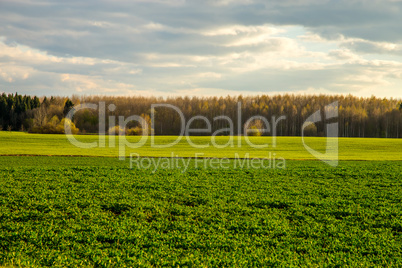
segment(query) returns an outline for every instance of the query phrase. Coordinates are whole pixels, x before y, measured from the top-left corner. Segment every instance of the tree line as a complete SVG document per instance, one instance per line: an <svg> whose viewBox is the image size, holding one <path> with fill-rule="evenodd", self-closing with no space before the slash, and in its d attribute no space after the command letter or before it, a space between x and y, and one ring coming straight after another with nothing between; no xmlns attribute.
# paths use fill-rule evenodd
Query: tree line
<svg viewBox="0 0 402 268"><path fill-rule="evenodd" d="M132 115L140 115L150 124L151 104L169 104L178 108L183 114L186 120L199 115L206 117L212 124L212 132L230 127L229 121L221 119L213 120L219 116L228 116L232 121L235 134L244 134L243 129L248 119L254 116L260 116L266 118L270 123L273 116L277 118L285 115L285 119L278 121L276 132L277 136L302 136L302 125L310 116L319 110L325 120L325 115L324 111L326 106L336 101L338 102L338 115L336 119L331 121L338 122L339 137L365 137L402 138L402 104L401 99L372 97L366 98L349 95L294 95L290 94L278 95L210 97L150 97L132 96L128 97L110 96L73 96L69 98L57 96L40 98L16 94L7 94L3 93L0 98L0 127L4 130L20 130L41 133L63 133L65 118L67 114L73 106L85 103L105 103L106 111L105 117L106 131L138 135L144 133L137 121L129 122L124 130L118 126L118 116L128 117ZM153 132L157 135L178 135L181 131L181 119L176 110L166 107L160 107L155 110L154 127ZM99 111L94 109L83 109L76 112L70 123L74 133L86 134L91 133L98 133L100 124ZM326 122L324 120L311 125L304 134L315 136L326 136ZM260 119L256 119L248 124L249 129L257 129L265 128ZM207 127L205 121L197 119L190 124L192 129L203 128ZM273 133L255 131L256 135L270 135ZM229 131L221 131L220 135L230 135ZM241 133L237 133L237 129L242 129ZM112 103L114 109L109 108Z"/></svg>
<svg viewBox="0 0 402 268"><path fill-rule="evenodd" d="M16 94L7 94L3 93L0 97L0 127L9 130L24 129L24 124L29 117L30 111L40 107L40 102L39 98L35 96L33 97L24 95L24 96Z"/></svg>

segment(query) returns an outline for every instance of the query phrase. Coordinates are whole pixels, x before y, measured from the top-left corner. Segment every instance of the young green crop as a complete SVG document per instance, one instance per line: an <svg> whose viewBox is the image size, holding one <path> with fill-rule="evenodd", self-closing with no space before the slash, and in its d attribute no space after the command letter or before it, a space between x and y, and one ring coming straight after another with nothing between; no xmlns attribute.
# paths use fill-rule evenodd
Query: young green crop
<svg viewBox="0 0 402 268"><path fill-rule="evenodd" d="M0 181L0 265L39 267L92 266L136 267L175 266L211 267L324 266L335 267L402 266L402 209L400 193L402 189L402 156L400 152L402 140L392 139L339 139L340 160L377 160L373 161L341 161L336 169L314 159L304 148L300 137L278 137L276 148L255 149L247 144L244 137L234 137L234 145L241 139L242 145L220 149L212 147L203 149L191 147L185 138L171 148L157 149L151 146L149 141L143 146L134 150L128 148L125 155L134 152L141 156L168 157L175 155L193 157L197 152L206 157L232 158L236 152L239 156L264 157L270 152L286 159L286 169L260 169L235 167L233 159L229 168L205 168L193 159L186 170L176 168L158 169L130 168L130 160L118 161L118 147L111 147L107 136L105 148L82 149L72 146L64 135L38 135L19 133L0 132ZM308 145L319 151L325 151L325 138L305 138ZM158 136L154 138L158 144L172 143L177 137ZM271 137L251 137L252 143L274 143ZM76 136L81 142L95 142L99 136ZM211 137L190 137L197 144L209 143ZM231 137L216 137L218 143L225 144ZM141 137L126 137L131 142L137 142ZM50 156L7 156L3 155L54 155ZM96 157L64 157L59 155Z"/></svg>
<svg viewBox="0 0 402 268"><path fill-rule="evenodd" d="M191 167L184 173L177 169L158 170L154 174L150 170L129 168L129 162L111 158L57 157L0 157L0 265L25 266L51 266L154 267L165 266L220 267L317 266L340 267L402 266L402 227L401 182L402 161L362 162L342 162L336 169L317 161L288 161L286 169L208 169Z"/></svg>

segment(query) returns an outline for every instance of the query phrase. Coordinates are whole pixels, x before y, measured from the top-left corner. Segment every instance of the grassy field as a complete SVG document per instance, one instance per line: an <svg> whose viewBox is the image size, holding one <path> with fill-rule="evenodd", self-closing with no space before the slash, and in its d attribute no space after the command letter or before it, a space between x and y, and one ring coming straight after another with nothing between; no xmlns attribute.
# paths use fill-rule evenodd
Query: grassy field
<svg viewBox="0 0 402 268"><path fill-rule="evenodd" d="M142 147L136 149L126 148L125 155L128 156L132 153L137 153L141 156L164 157L170 157L172 153L181 157L193 157L197 153L201 153L205 157L223 157L234 158L236 153L243 158L248 152L251 157L267 157L269 152L275 153L277 157L293 160L301 160L316 159L304 148L301 137L277 137L275 149L271 137L250 137L250 141L254 144L269 144L267 148L256 149L248 145L244 137L234 137L234 147L218 148L212 146L210 137L190 137L195 144L211 144L206 148L195 148L190 146L184 136L179 143L169 148L159 148L151 147L150 137ZM77 156L98 156L117 157L119 154L119 137L112 137L115 143L111 148L109 145L109 137L106 138L106 146L103 148L95 147L97 148L84 149L76 147L69 142L65 135L30 134L17 132L10 132L0 131L0 155L49 155L68 156L72 155ZM402 160L402 139L348 138L339 138L339 160ZM325 153L326 138L306 137L305 140L307 145L320 152ZM155 136L155 145L170 144L176 140L177 136ZM89 143L98 141L98 136L94 135L76 136L80 142ZM225 144L229 141L229 137L215 137L218 144ZM128 136L127 140L132 143L138 142L140 137ZM241 146L238 145L240 139Z"/></svg>
<svg viewBox="0 0 402 268"><path fill-rule="evenodd" d="M340 165L334 168L312 158L304 148L299 137L278 137L277 154L288 159L302 159L306 161L286 160L286 169L224 168L210 168L198 167L193 159L186 171L178 169L146 169L130 168L130 160L118 161L116 148L79 149L71 146L63 135L40 135L0 132L0 155L82 155L111 157L17 156L0 156L0 266L57 267L244 267L402 267L402 160L400 140L373 139L340 139ZM194 152L204 151L206 156L229 157L236 152L249 153L253 157L266 157L266 151L247 147L223 149L193 149L184 141L171 148L156 150L148 145L135 151L143 156L170 156L171 150L182 156L193 156ZM312 138L308 141L317 147L324 146L324 139ZM158 142L172 141L176 137L158 137ZM80 136L87 142L97 140L96 136ZM207 137L200 137L198 142L207 142ZM265 142L263 138L255 138L254 142ZM371 161L344 161L349 159Z"/></svg>

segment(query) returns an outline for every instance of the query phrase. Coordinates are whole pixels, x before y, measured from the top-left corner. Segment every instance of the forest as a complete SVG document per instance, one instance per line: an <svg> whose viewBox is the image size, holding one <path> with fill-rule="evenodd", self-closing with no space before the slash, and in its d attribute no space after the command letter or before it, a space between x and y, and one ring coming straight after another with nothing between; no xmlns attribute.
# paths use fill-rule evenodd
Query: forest
<svg viewBox="0 0 402 268"><path fill-rule="evenodd" d="M110 134L121 133L129 135L141 135L145 132L136 121L128 123L126 129L121 129L118 125L117 117L122 115L126 118L132 115L138 115L144 118L150 124L151 104L170 104L176 106L184 115L187 120L195 116L204 116L212 123L212 132L229 127L229 121L220 119L214 120L216 116L227 116L232 120L234 129L243 129L248 119L254 116L261 116L271 121L272 117L278 118L283 115L287 118L278 122L276 136L302 136L302 127L307 118L315 112L320 110L324 118L324 108L331 103L338 101L338 117L339 137L359 137L402 138L402 99L371 97L367 98L348 95L294 95L290 94L278 95L210 97L151 97L131 96L127 97L105 96L73 96L69 98L60 96L42 97L2 93L0 97L0 129L4 131L26 131L34 133L64 133L65 117L72 107L85 103L93 103L97 104L104 102L107 108L111 104L116 105L114 110L106 109L105 119L106 129ZM181 130L181 122L178 113L173 109L166 107L155 108L154 128L152 132L156 135L179 135ZM70 123L72 127L73 133L86 134L95 134L99 132L99 111L94 109L83 109L76 112ZM326 121L313 124L305 134L312 136L326 136ZM205 120L194 120L191 125L192 129L205 128ZM262 121L257 119L248 124L248 128L261 129ZM258 132L252 132L257 135L271 135L271 133ZM228 135L232 133L222 131L219 135ZM241 119L239 117L239 106L240 102ZM244 131L240 132L234 135L243 135Z"/></svg>

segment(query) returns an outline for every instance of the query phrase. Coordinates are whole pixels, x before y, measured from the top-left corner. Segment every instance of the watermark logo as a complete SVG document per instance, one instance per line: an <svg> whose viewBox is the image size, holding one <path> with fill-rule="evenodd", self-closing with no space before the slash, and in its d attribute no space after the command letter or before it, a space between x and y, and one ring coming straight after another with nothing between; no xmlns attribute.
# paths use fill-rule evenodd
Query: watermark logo
<svg viewBox="0 0 402 268"><path fill-rule="evenodd" d="M137 115L132 115L126 118L123 116L118 116L118 123L115 116L109 116L106 121L106 111L113 112L117 108L113 104L106 106L104 102L100 102L99 104L85 103L74 107L66 116L65 131L68 140L76 147L85 149L106 147L106 129L112 130L111 134L109 130L109 139L108 146L111 148L116 147L116 140L114 135L118 135L119 159L124 160L126 156L126 148L136 149L145 145L150 137L150 148L166 148L173 147L185 138L189 146L194 148L203 149L212 147L222 149L229 147L234 147L241 148L244 142L250 147L256 149L262 149L271 146L275 148L277 144L277 135L278 125L281 121L286 120L286 116L272 116L271 121L261 116L253 116L247 120L243 127L242 122L242 112L240 101L237 106L237 129L233 121L230 117L223 115L215 116L212 120L202 115L196 115L190 118L187 121L182 111L176 106L169 104L151 104L150 122ZM72 134L70 122L72 121L75 113L84 109L99 110L99 140L88 143L85 143L78 140ZM173 142L162 144L158 144L155 139L154 128L155 130L155 110L162 107L166 109L171 109L177 114L180 121L180 133ZM134 143L127 139L124 131L131 122L136 122L144 132L142 134L140 140ZM260 144L253 143L249 136L250 132L256 132L263 133L271 137L271 145L267 142ZM192 139L193 135L201 135L209 137L209 142L202 144L195 144ZM226 144L219 144L215 139L223 133L229 133L229 138ZM212 132L212 125L220 121L225 121L227 126ZM206 124L204 128L192 128L193 121L202 121ZM262 122L260 128L249 129L250 124L257 119ZM236 142L234 136L242 136ZM108 127L105 125L108 120Z"/></svg>
<svg viewBox="0 0 402 268"><path fill-rule="evenodd" d="M170 157L142 157L137 153L130 153L130 169L136 168L137 169L144 169L151 170L154 174L157 170L170 169L178 169L183 171L181 172L186 172L189 167L197 168L226 169L236 168L245 169L286 169L286 160L281 157L277 157L275 153L270 152L267 157L261 158L251 158L249 152L242 156L235 152L234 158L229 158L225 157L221 158L209 157L205 157L204 153L197 153L192 157L180 157L172 152Z"/></svg>
<svg viewBox="0 0 402 268"><path fill-rule="evenodd" d="M321 110L316 111L316 112L307 118L302 127L302 139L303 145L310 154L312 154L316 158L326 163L331 166L336 167L338 164L339 155L338 152L339 148L338 143L338 139L339 135L338 130L338 122L327 122L338 118L338 102L336 101L324 107L325 120L324 121L321 115ZM326 126L325 132L326 134L326 149L325 153L322 153L313 149L306 144L305 139L305 130L310 126L319 122L324 122Z"/></svg>
<svg viewBox="0 0 402 268"><path fill-rule="evenodd" d="M152 104L150 108L150 115L144 116L132 115L127 117L110 115L115 113L116 108L114 104L106 105L104 101L97 104L87 103L76 106L67 114L65 122L65 132L68 140L76 147L87 149L93 148L118 147L118 155L120 160L124 160L128 154L127 150L132 149L135 153L135 149L145 146L157 149L173 147L185 138L187 144L191 147L205 151L209 148L225 149L231 147L241 148L245 142L248 148L263 150L269 147L277 148L277 132L281 122L286 120L286 116L274 116L267 118L259 115L255 115L249 118L243 118L241 102L237 103L237 113L234 120L226 115L219 115L211 119L201 115L195 115L186 120L185 116L179 108L170 104ZM301 135L303 145L308 152L318 159L334 167L338 165L338 112L338 101L325 106L323 113L320 109L307 118L302 127ZM72 134L71 125L74 114L83 109L98 110L99 126L99 135L97 141L81 142ZM171 113L175 113L180 121L180 132L175 140L164 144L158 144L154 133L156 118L156 109L169 109ZM315 126L317 124L325 124L324 131L326 138L325 154L315 150L307 145L304 132L311 126ZM127 126L135 124L141 131L141 139L126 139L127 130L135 131ZM152 163L158 166L164 166L160 163L168 163L172 166L168 159L153 159L143 160L137 155L135 159L137 163ZM194 135L209 137L202 144L194 143ZM257 134L271 137L267 139L261 139L257 142L249 137ZM225 144L217 143L217 136L225 135L229 138ZM204 128L194 127L194 121L203 122ZM206 166L213 167L215 159L210 160ZM218 166L219 167L227 162L224 158ZM259 166L266 167L263 160ZM273 153L266 151L267 155ZM199 159L196 155L192 158ZM217 130L217 126L222 127Z"/></svg>

